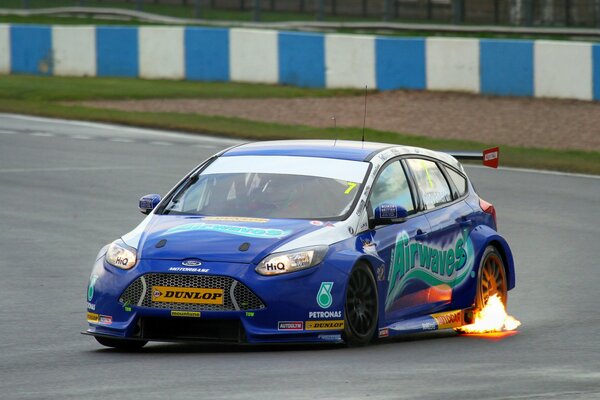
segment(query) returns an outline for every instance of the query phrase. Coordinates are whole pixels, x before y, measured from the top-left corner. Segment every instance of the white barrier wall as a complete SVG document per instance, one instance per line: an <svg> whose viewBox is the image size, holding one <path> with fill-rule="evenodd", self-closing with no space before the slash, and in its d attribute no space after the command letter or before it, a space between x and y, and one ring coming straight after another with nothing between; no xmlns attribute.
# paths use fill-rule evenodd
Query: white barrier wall
<svg viewBox="0 0 600 400"><path fill-rule="evenodd" d="M366 84L371 89L376 88L375 51L375 37L371 36L343 35L330 34L325 36L325 55L326 77L326 86L330 88L364 88Z"/></svg>
<svg viewBox="0 0 600 400"><path fill-rule="evenodd" d="M426 42L426 66L427 88L433 90L452 90L474 92L478 93L480 89L479 56L479 40L475 39L433 38L428 38Z"/></svg>
<svg viewBox="0 0 600 400"><path fill-rule="evenodd" d="M95 27L52 26L52 42L54 74L60 76L95 76L96 72Z"/></svg>
<svg viewBox="0 0 600 400"><path fill-rule="evenodd" d="M243 29L235 29L230 29L230 44L229 48L230 66L230 79L233 81L245 82L266 83L274 84L279 82L278 47L278 32L274 31Z"/></svg>
<svg viewBox="0 0 600 400"><path fill-rule="evenodd" d="M10 44L10 26L0 24L0 73L10 73L11 71Z"/></svg>
<svg viewBox="0 0 600 400"><path fill-rule="evenodd" d="M534 77L535 97L542 97L571 98L589 100L593 98L592 65L592 44L580 43L541 41L536 41L534 47Z"/></svg>
<svg viewBox="0 0 600 400"><path fill-rule="evenodd" d="M141 78L156 79L183 79L185 76L184 59L184 27L149 27L145 26L139 28L139 74Z"/></svg>

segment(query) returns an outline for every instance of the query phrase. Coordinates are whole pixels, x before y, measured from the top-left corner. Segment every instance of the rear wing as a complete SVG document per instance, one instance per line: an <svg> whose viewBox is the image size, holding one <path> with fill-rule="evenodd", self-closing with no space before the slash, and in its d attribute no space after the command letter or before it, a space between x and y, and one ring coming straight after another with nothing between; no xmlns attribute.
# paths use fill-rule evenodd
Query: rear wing
<svg viewBox="0 0 600 400"><path fill-rule="evenodd" d="M456 151L444 151L458 160L469 160L482 161L484 166L494 168L498 168L499 164L499 147L496 147L485 150L482 152Z"/></svg>

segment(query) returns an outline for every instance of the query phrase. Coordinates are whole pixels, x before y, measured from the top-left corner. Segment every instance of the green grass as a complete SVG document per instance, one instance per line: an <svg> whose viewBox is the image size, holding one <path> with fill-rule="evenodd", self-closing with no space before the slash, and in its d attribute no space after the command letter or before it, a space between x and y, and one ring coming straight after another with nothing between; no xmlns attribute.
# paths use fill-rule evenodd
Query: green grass
<svg viewBox="0 0 600 400"><path fill-rule="evenodd" d="M234 118L160 112L135 112L89 108L82 106L65 105L57 102L71 100L166 98L228 98L307 97L321 96L360 95L363 91L343 90L306 89L278 86L228 83L209 83L170 81L148 81L131 79L34 77L28 76L0 76L0 111L72 119L99 121L210 134L255 140L300 138L305 139L330 138L360 140L362 130L358 128L324 128L257 122ZM591 152L572 150L559 150L502 146L501 165L510 166L595 174L600 175L600 152ZM443 150L481 150L491 144L470 141L438 139L367 129L365 137L370 141L410 145Z"/></svg>

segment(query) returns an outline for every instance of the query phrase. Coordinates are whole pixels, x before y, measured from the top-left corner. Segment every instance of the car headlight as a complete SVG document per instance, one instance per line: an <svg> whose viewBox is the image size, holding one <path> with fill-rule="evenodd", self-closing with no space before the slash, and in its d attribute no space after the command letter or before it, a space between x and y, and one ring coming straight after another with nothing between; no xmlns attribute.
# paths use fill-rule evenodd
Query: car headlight
<svg viewBox="0 0 600 400"><path fill-rule="evenodd" d="M108 263L118 268L125 269L131 269L135 265L137 260L136 249L126 245L123 241L119 239L110 244L108 247L105 258Z"/></svg>
<svg viewBox="0 0 600 400"><path fill-rule="evenodd" d="M260 262L256 268L256 272L262 275L272 275L283 274L306 269L318 265L324 258L328 250L328 246L315 246L282 253L275 253L268 256Z"/></svg>

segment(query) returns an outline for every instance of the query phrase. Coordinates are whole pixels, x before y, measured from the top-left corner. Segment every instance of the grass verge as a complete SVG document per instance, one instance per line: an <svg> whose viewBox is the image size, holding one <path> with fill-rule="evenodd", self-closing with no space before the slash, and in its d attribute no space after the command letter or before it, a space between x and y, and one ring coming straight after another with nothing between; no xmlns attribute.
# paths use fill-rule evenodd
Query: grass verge
<svg viewBox="0 0 600 400"><path fill-rule="evenodd" d="M59 104L58 101L73 100L151 98L247 98L331 96L360 94L362 91L346 90L333 91L318 89L306 89L267 85L177 82L173 81L148 81L132 79L78 78L56 78L20 76L0 76L0 111L70 119L87 120L218 135L253 140L280 139L307 139L332 138L360 140L362 132L360 128L320 128L249 121L245 119L187 114L159 112L135 112L99 109ZM509 166L594 174L600 175L600 152L572 150L561 150L502 146L502 165ZM370 141L403 144L443 150L480 150L491 145L472 141L438 139L367 129L365 137Z"/></svg>

